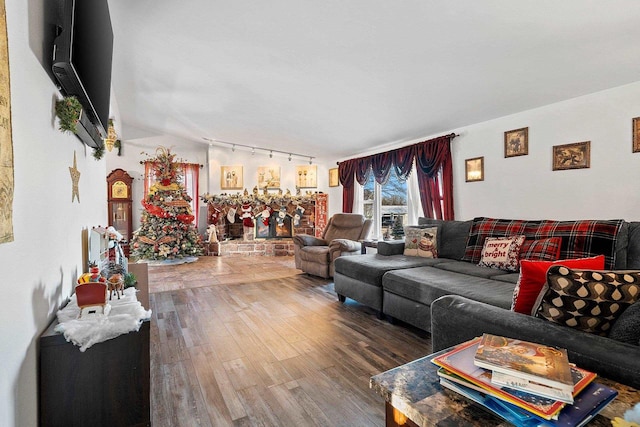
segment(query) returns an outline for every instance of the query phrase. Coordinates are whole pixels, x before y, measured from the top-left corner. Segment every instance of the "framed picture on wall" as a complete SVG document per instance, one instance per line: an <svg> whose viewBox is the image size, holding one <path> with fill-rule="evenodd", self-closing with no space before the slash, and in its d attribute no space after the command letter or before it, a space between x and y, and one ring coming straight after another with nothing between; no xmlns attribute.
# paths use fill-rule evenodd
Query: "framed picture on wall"
<svg viewBox="0 0 640 427"><path fill-rule="evenodd" d="M243 189L243 171L242 166L221 166L221 189L224 190Z"/></svg>
<svg viewBox="0 0 640 427"><path fill-rule="evenodd" d="M526 155L528 155L528 127L517 129L504 132L504 158Z"/></svg>
<svg viewBox="0 0 640 427"><path fill-rule="evenodd" d="M633 152L640 152L640 117L637 117L633 119L632 124L632 134L633 148Z"/></svg>
<svg viewBox="0 0 640 427"><path fill-rule="evenodd" d="M339 181L338 168L331 168L333 169L329 169L329 187L335 187L339 186Z"/></svg>
<svg viewBox="0 0 640 427"><path fill-rule="evenodd" d="M476 158L465 159L465 178L466 182L484 181L484 157L476 157Z"/></svg>
<svg viewBox="0 0 640 427"><path fill-rule="evenodd" d="M280 188L281 178L280 171L280 167L276 166L260 166L257 168L258 180L258 187L264 189L264 188L271 189L276 188Z"/></svg>
<svg viewBox="0 0 640 427"><path fill-rule="evenodd" d="M296 166L296 177L295 175L296 182L296 186L300 188L317 188L317 165L309 165L307 166Z"/></svg>
<svg viewBox="0 0 640 427"><path fill-rule="evenodd" d="M583 142L554 146L553 147L553 170L562 170L588 168L590 167L590 141L585 141Z"/></svg>

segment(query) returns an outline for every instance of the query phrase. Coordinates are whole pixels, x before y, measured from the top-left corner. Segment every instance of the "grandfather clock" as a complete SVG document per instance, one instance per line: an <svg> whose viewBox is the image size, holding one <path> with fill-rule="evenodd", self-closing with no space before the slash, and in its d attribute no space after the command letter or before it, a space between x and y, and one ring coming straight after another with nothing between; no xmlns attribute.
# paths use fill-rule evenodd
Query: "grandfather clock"
<svg viewBox="0 0 640 427"><path fill-rule="evenodd" d="M124 236L124 240L121 244L125 257L129 257L129 243L132 237L132 197L131 186L133 179L127 172L121 169L115 169L107 176L108 196L108 224L114 227L120 233Z"/></svg>

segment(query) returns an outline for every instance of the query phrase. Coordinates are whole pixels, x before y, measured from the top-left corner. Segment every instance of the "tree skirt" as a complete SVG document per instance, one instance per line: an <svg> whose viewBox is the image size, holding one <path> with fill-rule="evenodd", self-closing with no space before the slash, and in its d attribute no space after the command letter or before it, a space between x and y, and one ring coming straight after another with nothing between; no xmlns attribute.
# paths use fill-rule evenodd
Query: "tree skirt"
<svg viewBox="0 0 640 427"><path fill-rule="evenodd" d="M172 259L156 260L146 260L142 259L137 261L137 263L146 263L150 266L178 265L180 264L196 262L199 258L191 256L191 257L176 258Z"/></svg>
<svg viewBox="0 0 640 427"><path fill-rule="evenodd" d="M105 313L78 318L80 313L75 294L71 296L69 303L62 309L57 312L57 317L59 324L55 327L55 331L64 334L66 340L80 347L80 351L84 352L88 348L97 343L102 342L133 331L138 331L143 321L151 318L151 310L145 310L136 297L136 289L131 287L124 290L120 300L114 295L105 308Z"/></svg>

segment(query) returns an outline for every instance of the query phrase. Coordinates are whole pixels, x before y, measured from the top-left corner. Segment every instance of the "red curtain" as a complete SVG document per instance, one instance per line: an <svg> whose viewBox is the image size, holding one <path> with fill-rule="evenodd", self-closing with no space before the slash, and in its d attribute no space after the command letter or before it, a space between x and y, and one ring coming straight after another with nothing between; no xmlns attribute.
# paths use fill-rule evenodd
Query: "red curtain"
<svg viewBox="0 0 640 427"><path fill-rule="evenodd" d="M424 217L449 220L454 220L452 161L451 157L450 142L453 136L449 135L424 142L416 145L416 152L415 157L418 181ZM438 175L441 170L442 181L441 183ZM439 192L442 185L442 200Z"/></svg>
<svg viewBox="0 0 640 427"><path fill-rule="evenodd" d="M347 213L352 213L353 209L354 195L354 177L355 163L351 161L339 163L338 168L339 179L343 186L343 195L342 212Z"/></svg>
<svg viewBox="0 0 640 427"><path fill-rule="evenodd" d="M343 186L343 212L352 212L354 196L354 178L362 185L366 184L370 172L374 173L375 180L380 184L384 184L388 178L391 168L395 168L396 174L401 178L406 179L415 162L423 212L425 217L450 220L454 219L452 162L451 157L450 142L456 135L452 134L425 141L406 147L360 158L352 159L339 163L339 175L340 181ZM438 179L441 172L442 182ZM442 186L442 198L440 192Z"/></svg>

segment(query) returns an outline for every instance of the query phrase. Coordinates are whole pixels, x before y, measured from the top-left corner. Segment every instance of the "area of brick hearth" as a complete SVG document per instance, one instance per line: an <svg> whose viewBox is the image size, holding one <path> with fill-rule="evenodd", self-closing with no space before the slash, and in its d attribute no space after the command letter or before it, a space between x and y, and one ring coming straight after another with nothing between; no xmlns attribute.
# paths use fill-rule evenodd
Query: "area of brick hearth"
<svg viewBox="0 0 640 427"><path fill-rule="evenodd" d="M294 245L292 239L278 239L276 240L232 240L221 242L209 243L209 254L217 256L294 256Z"/></svg>

